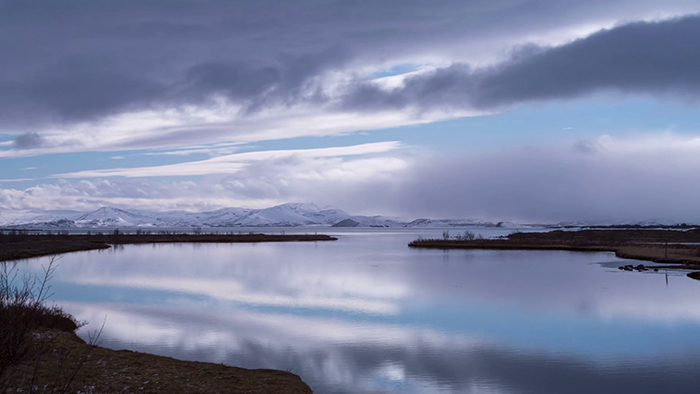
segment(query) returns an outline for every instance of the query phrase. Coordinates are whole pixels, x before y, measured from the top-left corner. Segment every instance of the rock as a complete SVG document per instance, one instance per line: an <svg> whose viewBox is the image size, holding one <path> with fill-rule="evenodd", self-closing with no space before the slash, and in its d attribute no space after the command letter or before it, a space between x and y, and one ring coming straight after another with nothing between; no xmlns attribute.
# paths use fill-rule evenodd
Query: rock
<svg viewBox="0 0 700 394"><path fill-rule="evenodd" d="M687 274L687 277L698 280L700 280L700 271L695 271Z"/></svg>

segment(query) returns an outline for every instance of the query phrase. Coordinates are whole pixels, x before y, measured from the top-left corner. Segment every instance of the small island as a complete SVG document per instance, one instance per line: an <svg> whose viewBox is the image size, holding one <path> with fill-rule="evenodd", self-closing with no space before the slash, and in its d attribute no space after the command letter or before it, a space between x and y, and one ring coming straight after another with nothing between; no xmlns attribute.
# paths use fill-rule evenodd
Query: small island
<svg viewBox="0 0 700 394"><path fill-rule="evenodd" d="M614 252L617 257L649 261L667 265L656 265L652 267L626 265L619 268L623 270L671 269L700 270L700 229L694 228L686 230L639 229L589 229L577 231L567 231L559 230L547 232L515 232L505 237L490 239L477 238L473 233L468 231L455 237L451 237L448 232L443 233L443 239L416 239L407 246L417 248L460 249L534 250L562 250L573 251ZM687 275L695 279L700 278L700 273L692 272Z"/></svg>

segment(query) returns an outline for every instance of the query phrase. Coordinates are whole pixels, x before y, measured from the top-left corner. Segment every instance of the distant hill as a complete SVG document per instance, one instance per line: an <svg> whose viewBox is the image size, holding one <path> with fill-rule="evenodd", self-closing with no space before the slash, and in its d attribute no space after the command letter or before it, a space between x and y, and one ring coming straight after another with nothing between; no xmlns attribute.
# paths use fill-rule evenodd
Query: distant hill
<svg viewBox="0 0 700 394"><path fill-rule="evenodd" d="M312 203L289 203L262 209L228 208L205 212L170 211L164 212L103 207L91 212L59 211L14 211L10 213L0 212L0 226L11 227L60 229L65 228L126 228L130 227L147 228L211 227L293 227L316 226L357 227L516 227L513 223L496 223L471 220L452 220L418 219L410 221L384 216L369 216L351 215L340 209L335 208L321 209Z"/></svg>
<svg viewBox="0 0 700 394"><path fill-rule="evenodd" d="M361 224L351 219L346 219L332 225L332 227L356 227L360 225Z"/></svg>

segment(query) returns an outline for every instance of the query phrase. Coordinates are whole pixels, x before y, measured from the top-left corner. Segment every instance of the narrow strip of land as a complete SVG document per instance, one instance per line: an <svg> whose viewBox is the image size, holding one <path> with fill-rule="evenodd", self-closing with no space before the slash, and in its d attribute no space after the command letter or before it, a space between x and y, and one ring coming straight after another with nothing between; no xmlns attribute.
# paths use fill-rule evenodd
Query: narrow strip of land
<svg viewBox="0 0 700 394"><path fill-rule="evenodd" d="M650 261L669 265L661 267L694 270L700 270L700 228L683 231L665 230L610 230L553 231L544 233L514 233L504 238L490 239L474 239L469 233L456 239L447 237L444 239L418 239L410 243L409 247L422 248L455 249L537 250L598 251L614 252L620 258Z"/></svg>
<svg viewBox="0 0 700 394"><path fill-rule="evenodd" d="M0 261L8 261L87 250L106 249L113 245L163 243L249 243L272 242L297 242L330 241L337 240L337 238L321 234L181 234L126 234L72 235L20 234L0 234Z"/></svg>

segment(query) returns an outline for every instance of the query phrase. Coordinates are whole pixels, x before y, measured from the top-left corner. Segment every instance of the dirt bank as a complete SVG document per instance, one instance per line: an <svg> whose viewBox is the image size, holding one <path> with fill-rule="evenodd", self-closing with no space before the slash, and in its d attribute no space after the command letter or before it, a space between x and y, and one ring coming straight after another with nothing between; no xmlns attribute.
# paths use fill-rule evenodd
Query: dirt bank
<svg viewBox="0 0 700 394"><path fill-rule="evenodd" d="M185 361L143 353L122 350L118 351L87 344L72 332L50 330L34 335L35 346L40 346L42 342L49 350L42 355L37 365L32 357L20 366L11 383L9 392L28 392L32 379L39 392L49 392L54 385L59 388L69 382L68 393L100 393L104 394L131 393L169 394L176 393L208 394L215 393L270 393L309 394L313 391L295 374L283 371L262 369L252 370L211 363Z"/></svg>

